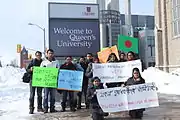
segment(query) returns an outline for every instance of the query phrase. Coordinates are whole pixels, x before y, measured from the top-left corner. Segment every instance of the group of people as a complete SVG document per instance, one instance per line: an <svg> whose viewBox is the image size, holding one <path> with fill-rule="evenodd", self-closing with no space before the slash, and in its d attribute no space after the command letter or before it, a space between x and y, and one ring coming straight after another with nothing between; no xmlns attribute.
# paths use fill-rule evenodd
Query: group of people
<svg viewBox="0 0 180 120"><path fill-rule="evenodd" d="M145 83L144 79L141 77L140 72L138 68L134 68L132 73L132 77L130 78L125 82L108 83L102 84L100 79L97 77L93 77L93 74L92 63L100 63L100 62L97 56L93 56L93 54L91 53L87 53L86 57L81 57L80 56L79 61L73 61L73 58L70 56L66 57L64 63L60 65L58 61L57 61L54 56L54 52L52 49L48 49L46 54L46 58L42 60L42 54L39 50L35 54L36 58L33 59L30 63L27 68L27 72L32 76L33 72L33 67L35 66L46 67L53 67L61 69L72 70L76 70L83 71L84 73L82 88L81 92L76 93L72 91L64 90L57 90L53 88L49 88L33 87L32 84L32 77L30 83L30 87L29 110L29 114L33 114L34 112L34 103L35 91L37 88L37 111L40 112L48 113L48 109L50 108L50 112L57 112L56 108L55 110L55 105L56 91L61 94L62 94L62 98L61 107L62 108L61 112L65 112L66 110L67 105L67 101L69 101L70 111L74 112L78 109L82 108L81 104L82 99L82 95L84 95L86 108L87 109L91 108L91 111L93 120L103 120L104 116L108 116L108 113L104 113L99 105L96 95L96 89L104 89L105 85L108 88L124 86L129 85L140 84ZM131 61L136 59L135 54L131 51L126 54L124 53L119 53L119 55L120 61L118 58L115 53L111 53L108 58L107 63L113 63ZM141 110L133 110L129 111L129 115L133 118L142 118L144 109L139 109ZM50 106L49 108L48 102L48 98L50 95ZM44 95L42 99L42 96L42 90L44 90ZM69 100L66 99L69 98Z"/></svg>

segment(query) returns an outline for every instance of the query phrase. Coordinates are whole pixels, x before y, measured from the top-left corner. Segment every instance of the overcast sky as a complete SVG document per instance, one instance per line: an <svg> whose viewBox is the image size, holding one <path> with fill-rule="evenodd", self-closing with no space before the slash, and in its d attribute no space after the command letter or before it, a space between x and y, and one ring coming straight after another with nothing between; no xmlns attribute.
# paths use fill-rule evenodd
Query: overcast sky
<svg viewBox="0 0 180 120"><path fill-rule="evenodd" d="M47 15L48 11L47 7L48 1L52 1L50 0L1 0L0 9L0 52L0 56L3 56L4 59L7 60L14 58L16 55L16 46L17 44L21 44L29 48L32 48L36 50L43 50L43 32L39 29L35 27L31 26L27 26L29 22L35 23L43 27L47 28L48 23L47 22ZM132 0L132 13L135 14L140 14L153 15L154 13L154 5L153 0ZM96 1L94 0L56 0L56 2L86 2L93 3ZM120 0L120 12L124 14L124 5L123 1L125 0Z"/></svg>

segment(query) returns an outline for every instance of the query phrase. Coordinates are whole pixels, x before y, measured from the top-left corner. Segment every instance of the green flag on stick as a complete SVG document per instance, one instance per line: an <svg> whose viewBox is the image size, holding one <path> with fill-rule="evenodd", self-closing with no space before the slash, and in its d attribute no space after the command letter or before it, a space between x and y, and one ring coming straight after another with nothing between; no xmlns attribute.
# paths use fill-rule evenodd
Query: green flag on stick
<svg viewBox="0 0 180 120"><path fill-rule="evenodd" d="M118 50L125 52L133 51L135 53L139 53L139 42L137 38L127 36L119 35L118 38Z"/></svg>

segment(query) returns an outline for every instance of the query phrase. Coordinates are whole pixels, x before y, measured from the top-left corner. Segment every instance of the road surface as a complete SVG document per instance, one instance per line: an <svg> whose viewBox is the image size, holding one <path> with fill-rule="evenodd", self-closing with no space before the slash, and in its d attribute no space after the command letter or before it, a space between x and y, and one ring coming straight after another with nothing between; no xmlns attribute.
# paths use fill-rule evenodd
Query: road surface
<svg viewBox="0 0 180 120"><path fill-rule="evenodd" d="M160 94L159 96L160 106L156 108L148 108L144 113L144 115L143 120L180 120L180 96L177 96ZM83 109L81 110L79 110L73 113L69 111L65 112L50 113L46 114L40 113L35 114L26 118L28 120L91 120L89 110ZM127 112L119 112L121 113L110 114L107 118L106 116L105 120L130 120L130 119ZM59 108L58 108L59 110L61 109Z"/></svg>

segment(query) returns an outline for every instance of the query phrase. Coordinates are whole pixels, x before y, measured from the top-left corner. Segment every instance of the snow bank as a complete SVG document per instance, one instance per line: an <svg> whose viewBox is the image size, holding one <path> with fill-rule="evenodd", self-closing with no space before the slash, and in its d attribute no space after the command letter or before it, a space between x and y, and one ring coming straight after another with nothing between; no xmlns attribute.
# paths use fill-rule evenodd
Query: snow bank
<svg viewBox="0 0 180 120"><path fill-rule="evenodd" d="M173 75L169 73L167 73L158 69L151 67L149 68L142 73L143 78L145 78L146 82L155 82L157 87L158 87L158 92L166 94L171 94L180 95L180 91L178 90L180 86L180 76Z"/></svg>
<svg viewBox="0 0 180 120"><path fill-rule="evenodd" d="M25 71L24 69L16 68L14 68L9 66L7 67L0 68L0 119L3 120L23 120L19 118L21 117L19 116L27 116L28 114L28 105L29 89L29 85L23 83L21 77L22 79L23 74Z"/></svg>
<svg viewBox="0 0 180 120"><path fill-rule="evenodd" d="M22 79L23 74L25 71L24 69L9 67L11 66L7 67L0 68L0 120L26 120L26 119L22 117L26 117L30 115L28 115L29 107L28 109L29 103L29 84L27 84L23 83L21 77ZM170 74L157 69L152 67L150 67L142 73L143 78L145 78L146 82L155 82L158 88L159 93L170 94L180 95L179 86L180 88L180 76Z"/></svg>
<svg viewBox="0 0 180 120"><path fill-rule="evenodd" d="M180 68L177 69L171 72L172 75L180 76Z"/></svg>

